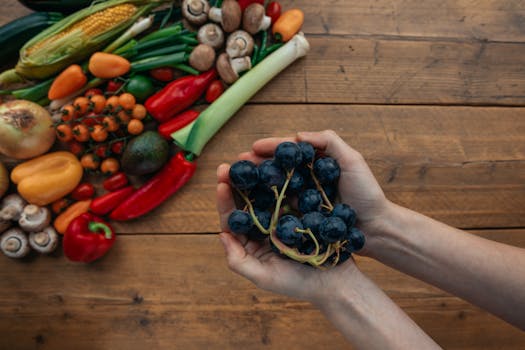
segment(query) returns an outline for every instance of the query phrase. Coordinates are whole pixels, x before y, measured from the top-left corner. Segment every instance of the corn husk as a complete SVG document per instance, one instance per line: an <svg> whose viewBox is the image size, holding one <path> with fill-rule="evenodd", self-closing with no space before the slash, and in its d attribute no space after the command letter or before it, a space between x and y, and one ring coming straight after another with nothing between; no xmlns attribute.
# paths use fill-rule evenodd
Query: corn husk
<svg viewBox="0 0 525 350"><path fill-rule="evenodd" d="M85 59L94 52L102 48L136 21L138 17L142 16L161 4L172 0L111 0L96 4L72 14L43 31L24 45L20 51L20 57L15 69L16 73L26 79L44 79L52 76L71 64Z"/></svg>

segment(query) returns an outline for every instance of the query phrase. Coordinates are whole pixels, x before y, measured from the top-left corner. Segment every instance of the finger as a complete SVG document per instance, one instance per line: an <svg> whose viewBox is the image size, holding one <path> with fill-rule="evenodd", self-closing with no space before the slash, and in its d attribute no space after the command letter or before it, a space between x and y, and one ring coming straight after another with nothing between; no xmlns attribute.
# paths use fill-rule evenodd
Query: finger
<svg viewBox="0 0 525 350"><path fill-rule="evenodd" d="M219 236L224 247L229 268L235 272L241 275L255 283L265 274L264 266L254 257L246 252L246 251L239 241L231 234L223 231Z"/></svg>
<svg viewBox="0 0 525 350"><path fill-rule="evenodd" d="M218 183L229 183L229 171L230 167L229 164L223 163L224 164L220 164L217 169L217 177Z"/></svg>
<svg viewBox="0 0 525 350"><path fill-rule="evenodd" d="M230 215L235 209L235 204L230 184L223 182L219 182L217 186L216 204L219 215L220 225L222 231L229 231L228 219Z"/></svg>
<svg viewBox="0 0 525 350"><path fill-rule="evenodd" d="M258 156L264 158L272 157L277 146L281 143L287 141L295 142L297 141L295 137L291 137L283 138L271 137L273 138L268 138L262 139L255 141L252 147L253 152Z"/></svg>
<svg viewBox="0 0 525 350"><path fill-rule="evenodd" d="M331 130L327 130L319 132L298 132L298 140L311 143L316 148L339 161L341 166L346 165L346 161L354 162L362 158L359 152L349 146L338 134Z"/></svg>

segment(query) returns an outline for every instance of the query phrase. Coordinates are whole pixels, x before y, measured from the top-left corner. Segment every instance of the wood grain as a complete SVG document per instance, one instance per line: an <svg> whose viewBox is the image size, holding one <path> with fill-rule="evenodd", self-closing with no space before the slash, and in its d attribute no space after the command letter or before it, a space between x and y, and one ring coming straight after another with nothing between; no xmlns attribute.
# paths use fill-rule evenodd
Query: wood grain
<svg viewBox="0 0 525 350"><path fill-rule="evenodd" d="M16 262L0 256L0 277L2 284L0 291L0 349L70 349L74 343L76 349L144 348L225 349L258 349L269 348L312 349L314 343L328 349L349 348L348 344L312 305L262 291L227 269L221 245L215 235L178 235L156 236L120 236L114 248L106 258L90 265L81 265L68 262L59 254L53 257L38 256L25 263ZM364 272L374 280L438 342L446 349L521 349L525 341L525 334L481 310L443 292L366 258L359 257L356 262ZM504 230L476 232L482 236L525 248L525 230Z"/></svg>
<svg viewBox="0 0 525 350"><path fill-rule="evenodd" d="M362 152L389 199L457 227L525 227L525 122L523 109L513 108L415 107L316 105L251 105L245 107L212 139L198 160L198 169L192 181L155 211L130 224L117 224L119 232L132 233L142 232L165 233L217 232L218 221L215 209L215 169L221 162L235 162L239 153L250 149L252 143L259 138L274 136L293 136L297 130L313 130L334 129L353 147Z"/></svg>

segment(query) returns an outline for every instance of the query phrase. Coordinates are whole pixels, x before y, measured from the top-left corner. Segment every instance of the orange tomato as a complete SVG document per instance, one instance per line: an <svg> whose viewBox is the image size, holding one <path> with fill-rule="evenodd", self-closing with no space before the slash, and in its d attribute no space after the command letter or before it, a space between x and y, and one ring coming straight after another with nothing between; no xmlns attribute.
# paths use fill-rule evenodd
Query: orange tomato
<svg viewBox="0 0 525 350"><path fill-rule="evenodd" d="M90 136L89 130L87 126L83 124L78 124L73 127L72 132L73 130L73 136L77 141L82 142L86 142L89 140Z"/></svg>
<svg viewBox="0 0 525 350"><path fill-rule="evenodd" d="M128 133L132 135L137 135L143 132L144 128L144 126L142 122L138 119L133 119L131 120L130 120L127 126Z"/></svg>
<svg viewBox="0 0 525 350"><path fill-rule="evenodd" d="M81 164L84 169L95 170L99 168L100 162L97 157L93 154L92 153L88 153L88 154L83 155L80 161Z"/></svg>
<svg viewBox="0 0 525 350"><path fill-rule="evenodd" d="M135 98L132 94L128 93L123 93L118 97L119 101L119 104L123 109L128 110L132 110L134 107L136 103L136 99Z"/></svg>
<svg viewBox="0 0 525 350"><path fill-rule="evenodd" d="M65 142L71 141L73 138L73 132L70 126L66 124L61 124L56 127L56 131L57 137L60 141Z"/></svg>
<svg viewBox="0 0 525 350"><path fill-rule="evenodd" d="M119 161L115 158L108 158L103 160L100 166L100 169L102 173L107 174L114 174L119 171L120 166Z"/></svg>
<svg viewBox="0 0 525 350"><path fill-rule="evenodd" d="M92 139L97 142L102 142L106 140L108 136L108 133L104 126L99 124L93 125L93 129L90 134L91 138Z"/></svg>

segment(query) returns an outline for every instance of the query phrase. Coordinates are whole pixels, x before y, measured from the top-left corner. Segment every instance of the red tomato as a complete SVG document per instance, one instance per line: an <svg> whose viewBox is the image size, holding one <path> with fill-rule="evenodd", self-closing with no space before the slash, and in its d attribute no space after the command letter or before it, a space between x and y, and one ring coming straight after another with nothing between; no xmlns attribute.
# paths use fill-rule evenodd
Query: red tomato
<svg viewBox="0 0 525 350"><path fill-rule="evenodd" d="M273 1L269 3L266 10L266 15L271 18L271 22L272 24L275 23L280 16L281 14L281 5L277 2Z"/></svg>
<svg viewBox="0 0 525 350"><path fill-rule="evenodd" d="M167 67L159 67L161 68L157 68L150 70L150 75L155 79L164 82L169 82L175 79L175 73L173 68Z"/></svg>
<svg viewBox="0 0 525 350"><path fill-rule="evenodd" d="M71 141L68 145L70 152L74 154L75 156L80 157L84 151L85 148L84 147L80 142L76 141Z"/></svg>
<svg viewBox="0 0 525 350"><path fill-rule="evenodd" d="M97 124L101 124L103 120L103 116L93 113L88 113L82 120L82 124L87 125L85 126L91 127Z"/></svg>
<svg viewBox="0 0 525 350"><path fill-rule="evenodd" d="M95 193L95 190L93 185L89 183L80 183L71 193L71 197L76 200L79 201L89 199L93 197Z"/></svg>
<svg viewBox="0 0 525 350"><path fill-rule="evenodd" d="M89 88L84 94L84 96L89 98L95 95L103 95L103 93L101 89L95 88Z"/></svg>
<svg viewBox="0 0 525 350"><path fill-rule="evenodd" d="M115 153L116 154L121 154L123 151L124 146L124 142L123 141L119 141L111 144L111 152Z"/></svg>
<svg viewBox="0 0 525 350"><path fill-rule="evenodd" d="M238 0L239 6L240 4L241 11L244 11L246 7L253 3L258 3L264 6L264 0Z"/></svg>
<svg viewBox="0 0 525 350"><path fill-rule="evenodd" d="M109 178L103 181L103 188L110 192L115 191L124 187L128 184L129 181L125 173L121 172L119 172L109 177Z"/></svg>
<svg viewBox="0 0 525 350"><path fill-rule="evenodd" d="M94 152L98 157L102 158L106 158L108 155L108 150L106 145L100 145L95 148L95 152Z"/></svg>
<svg viewBox="0 0 525 350"><path fill-rule="evenodd" d="M216 80L211 83L207 89L205 96L205 100L209 103L211 103L216 100L219 96L221 96L224 91L224 87L221 81L220 80Z"/></svg>
<svg viewBox="0 0 525 350"><path fill-rule="evenodd" d="M112 93L116 92L117 91L122 87L123 83L123 82L118 81L110 80L107 85L106 90L107 92Z"/></svg>

